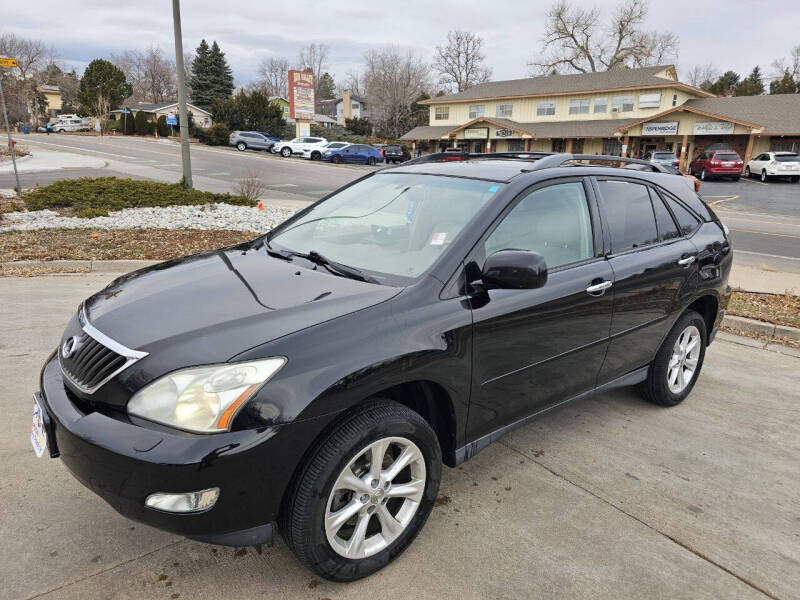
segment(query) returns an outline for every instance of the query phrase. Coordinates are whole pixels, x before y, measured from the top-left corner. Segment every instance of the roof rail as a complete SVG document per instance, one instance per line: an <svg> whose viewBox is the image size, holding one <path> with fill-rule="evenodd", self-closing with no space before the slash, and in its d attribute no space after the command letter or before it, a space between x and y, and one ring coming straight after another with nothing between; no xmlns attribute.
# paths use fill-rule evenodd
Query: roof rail
<svg viewBox="0 0 800 600"><path fill-rule="evenodd" d="M550 152L524 151L512 152L478 153L448 151L446 152L440 152L424 155L405 162L404 165L434 162L439 162L460 161L472 159L510 159L534 161L554 154Z"/></svg>
<svg viewBox="0 0 800 600"><path fill-rule="evenodd" d="M661 165L647 161L639 159L609 155L579 154L558 153L543 157L530 167L525 169L525 171L531 171L559 167L570 161L575 161L588 160L619 163L623 162L629 164L640 165L648 167L655 172L671 173Z"/></svg>

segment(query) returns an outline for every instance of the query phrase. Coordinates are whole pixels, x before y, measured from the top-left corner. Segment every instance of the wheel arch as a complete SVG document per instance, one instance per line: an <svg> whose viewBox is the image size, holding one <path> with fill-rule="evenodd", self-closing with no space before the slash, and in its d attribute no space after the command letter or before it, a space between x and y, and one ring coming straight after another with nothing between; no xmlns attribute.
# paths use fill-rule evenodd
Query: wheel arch
<svg viewBox="0 0 800 600"><path fill-rule="evenodd" d="M686 310L693 310L701 315L706 325L706 333L709 338L716 322L719 309L719 299L713 294L706 294L695 299L687 306Z"/></svg>

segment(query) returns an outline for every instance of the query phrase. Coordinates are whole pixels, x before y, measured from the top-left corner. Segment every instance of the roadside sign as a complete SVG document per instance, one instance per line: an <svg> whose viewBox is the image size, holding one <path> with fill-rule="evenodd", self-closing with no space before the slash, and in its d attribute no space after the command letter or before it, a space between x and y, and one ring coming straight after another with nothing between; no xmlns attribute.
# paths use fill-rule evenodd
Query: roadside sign
<svg viewBox="0 0 800 600"><path fill-rule="evenodd" d="M129 109L123 108L120 111L121 114L131 114L131 112Z"/></svg>
<svg viewBox="0 0 800 600"><path fill-rule="evenodd" d="M178 119L174 116L168 116L167 115L166 120L167 125L171 125L176 126L178 125Z"/></svg>
<svg viewBox="0 0 800 600"><path fill-rule="evenodd" d="M18 66L18 62L17 59L4 57L0 57L0 67L7 68L13 68Z"/></svg>

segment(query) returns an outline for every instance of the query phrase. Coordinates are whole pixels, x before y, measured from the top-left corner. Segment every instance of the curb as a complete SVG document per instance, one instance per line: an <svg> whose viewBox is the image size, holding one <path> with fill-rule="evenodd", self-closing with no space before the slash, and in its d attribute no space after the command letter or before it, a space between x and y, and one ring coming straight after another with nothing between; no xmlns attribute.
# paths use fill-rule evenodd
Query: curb
<svg viewBox="0 0 800 600"><path fill-rule="evenodd" d="M768 337L777 338L788 338L794 340L800 340L800 328L778 325L749 318L729 315L725 315L722 325L735 330L763 335Z"/></svg>

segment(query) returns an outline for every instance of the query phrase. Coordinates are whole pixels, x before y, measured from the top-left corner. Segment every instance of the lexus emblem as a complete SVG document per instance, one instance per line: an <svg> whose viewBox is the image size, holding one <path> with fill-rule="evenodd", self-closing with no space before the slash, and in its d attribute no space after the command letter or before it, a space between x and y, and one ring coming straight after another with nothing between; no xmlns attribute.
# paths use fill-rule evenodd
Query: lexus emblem
<svg viewBox="0 0 800 600"><path fill-rule="evenodd" d="M62 345L61 352L63 358L66 359L70 358L74 353L77 348L79 340L76 336L72 336L64 341Z"/></svg>

